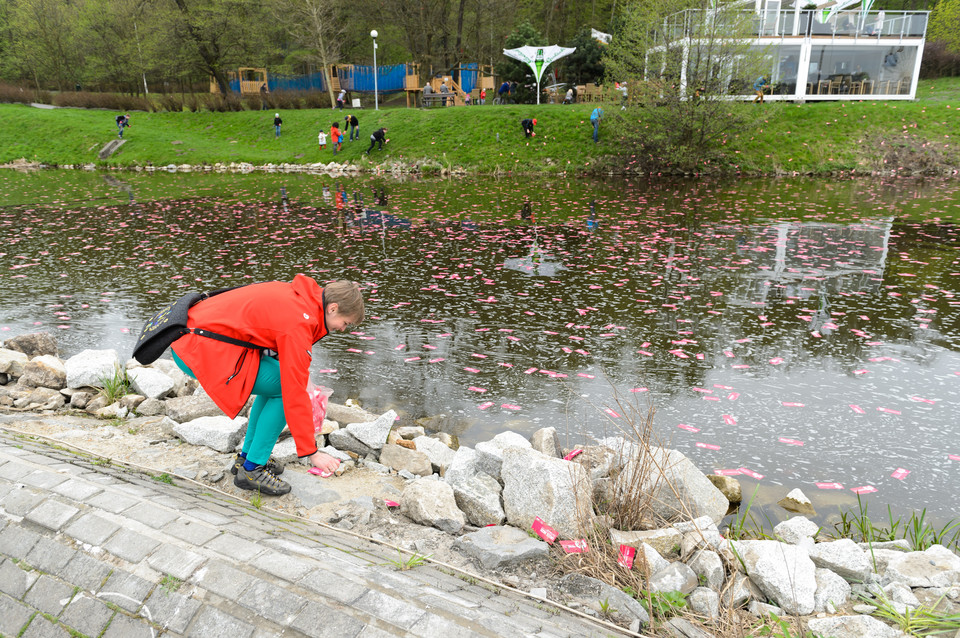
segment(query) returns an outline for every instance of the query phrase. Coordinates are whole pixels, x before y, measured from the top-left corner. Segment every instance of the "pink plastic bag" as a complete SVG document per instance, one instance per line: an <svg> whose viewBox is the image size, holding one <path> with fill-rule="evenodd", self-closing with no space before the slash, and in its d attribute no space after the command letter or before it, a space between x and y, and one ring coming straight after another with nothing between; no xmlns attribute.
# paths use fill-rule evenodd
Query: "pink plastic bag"
<svg viewBox="0 0 960 638"><path fill-rule="evenodd" d="M307 391L310 398L313 410L313 421L316 434L320 433L327 410L328 400L334 390L321 386L315 386L312 382L308 382Z"/></svg>

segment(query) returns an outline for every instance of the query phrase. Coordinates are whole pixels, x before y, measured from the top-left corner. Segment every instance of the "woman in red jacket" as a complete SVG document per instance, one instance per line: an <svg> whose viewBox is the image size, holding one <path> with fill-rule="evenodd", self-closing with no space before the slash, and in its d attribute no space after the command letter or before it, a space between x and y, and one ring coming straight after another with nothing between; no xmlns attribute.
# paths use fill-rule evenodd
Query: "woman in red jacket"
<svg viewBox="0 0 960 638"><path fill-rule="evenodd" d="M174 361L187 374L197 379L210 397L228 416L237 417L251 394L255 396L242 449L233 467L235 486L271 495L281 495L290 492L291 486L277 477L283 467L267 462L281 432L288 425L300 457L308 457L313 466L328 473L337 469L340 462L317 449L311 403L307 393L312 346L331 331L341 331L364 320L364 304L358 284L348 281L335 281L322 288L313 278L298 273L292 283L272 282L249 285L213 296L196 304L188 312L188 328L199 328L261 346L263 350L255 350L191 333L179 338L172 347Z"/></svg>

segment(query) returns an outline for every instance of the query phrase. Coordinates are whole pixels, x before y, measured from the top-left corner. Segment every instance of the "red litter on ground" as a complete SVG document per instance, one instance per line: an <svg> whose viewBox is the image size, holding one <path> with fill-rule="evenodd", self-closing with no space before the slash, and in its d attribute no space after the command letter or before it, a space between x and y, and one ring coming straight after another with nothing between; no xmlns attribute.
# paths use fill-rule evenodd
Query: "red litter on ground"
<svg viewBox="0 0 960 638"><path fill-rule="evenodd" d="M385 499L384 502L385 503L387 507L398 507L401 505L400 504L394 501Z"/></svg>
<svg viewBox="0 0 960 638"><path fill-rule="evenodd" d="M558 532L547 524L537 516L533 522L531 527L534 532L550 545L558 538Z"/></svg>
<svg viewBox="0 0 960 638"><path fill-rule="evenodd" d="M564 457L564 460L569 461L570 461L584 451L581 449L576 449L574 450L573 450Z"/></svg>
<svg viewBox="0 0 960 638"><path fill-rule="evenodd" d="M617 564L628 569L632 569L636 552L636 548L631 546L621 544L619 548Z"/></svg>
<svg viewBox="0 0 960 638"><path fill-rule="evenodd" d="M588 545L586 539L578 539L574 540L563 540L559 542L564 551L569 554L574 553L585 553L589 551Z"/></svg>

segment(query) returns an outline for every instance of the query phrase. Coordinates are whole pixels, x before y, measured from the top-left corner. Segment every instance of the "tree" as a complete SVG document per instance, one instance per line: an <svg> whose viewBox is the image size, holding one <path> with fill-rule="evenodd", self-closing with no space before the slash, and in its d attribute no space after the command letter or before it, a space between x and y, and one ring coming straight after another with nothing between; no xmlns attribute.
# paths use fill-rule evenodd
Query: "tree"
<svg viewBox="0 0 960 638"><path fill-rule="evenodd" d="M343 7L339 0L280 0L276 6L278 22L282 23L288 34L300 45L309 51L311 56L321 67L331 103L331 107L335 106L335 99L330 71L331 65L339 61L340 47L344 30Z"/></svg>
<svg viewBox="0 0 960 638"><path fill-rule="evenodd" d="M620 132L626 144L633 147L638 161L660 170L667 168L684 171L701 170L704 164L718 158L723 141L729 136L752 127L758 113L748 105L729 100L730 96L747 94L754 79L760 75L770 78L770 63L765 48L753 45L752 24L753 12L734 2L713 7L705 0L693 11L683 0L662 0L655 5L642 5L636 0L625 5L604 58L607 84L626 83L629 91L629 111L618 109Z"/></svg>
<svg viewBox="0 0 960 638"><path fill-rule="evenodd" d="M604 74L603 55L602 45L592 37L590 27L584 26L566 46L577 48L574 52L562 60L561 64L564 71L564 80L570 81L577 84L598 82Z"/></svg>
<svg viewBox="0 0 960 638"><path fill-rule="evenodd" d="M213 76L222 94L231 93L225 69L228 64L250 64L264 60L269 51L267 35L271 33L269 16L262 4L256 0L171 0L175 9L170 18L175 22L173 32L178 38L178 46L191 48L196 53L195 66Z"/></svg>
<svg viewBox="0 0 960 638"><path fill-rule="evenodd" d="M45 86L53 86L60 90L73 85L79 77L80 56L76 46L76 6L56 0L17 0L9 9L10 60L6 62L15 68L22 77L31 77L38 90Z"/></svg>
<svg viewBox="0 0 960 638"><path fill-rule="evenodd" d="M960 55L960 16L960 0L939 0L930 16L927 36L929 40L943 43L947 51Z"/></svg>

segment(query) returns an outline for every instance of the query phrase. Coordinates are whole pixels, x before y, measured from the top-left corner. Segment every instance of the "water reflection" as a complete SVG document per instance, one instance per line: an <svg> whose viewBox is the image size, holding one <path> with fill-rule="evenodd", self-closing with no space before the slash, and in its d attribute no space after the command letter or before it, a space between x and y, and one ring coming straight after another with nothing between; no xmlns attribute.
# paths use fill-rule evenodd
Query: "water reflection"
<svg viewBox="0 0 960 638"><path fill-rule="evenodd" d="M817 483L841 483L846 500L855 498L849 488L875 487L883 500L948 512L953 503L959 462L953 460L960 378L958 196L954 183L787 182L588 184L556 178L537 186L519 182L402 183L295 176L125 176L121 185L101 178L58 173L57 183L35 176L0 175L0 249L5 267L0 275L0 336L40 328L53 330L66 356L85 348L115 347L128 355L141 323L157 306L189 289L209 289L307 272L321 281L345 277L363 282L369 299L367 322L352 334L331 336L315 349L315 378L334 388L336 398L356 397L374 411L395 407L409 420L425 418L472 444L508 427L526 434L553 425L572 443L629 428L629 416L655 406L657 431L704 467L761 476L761 485L798 486L817 494ZM899 467L911 471L903 480L891 476Z"/></svg>

